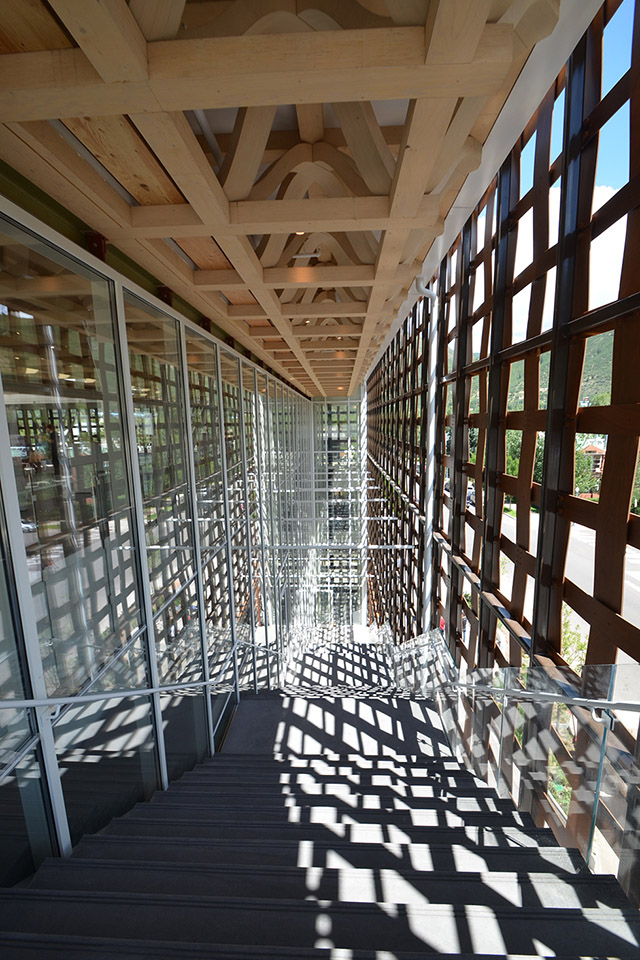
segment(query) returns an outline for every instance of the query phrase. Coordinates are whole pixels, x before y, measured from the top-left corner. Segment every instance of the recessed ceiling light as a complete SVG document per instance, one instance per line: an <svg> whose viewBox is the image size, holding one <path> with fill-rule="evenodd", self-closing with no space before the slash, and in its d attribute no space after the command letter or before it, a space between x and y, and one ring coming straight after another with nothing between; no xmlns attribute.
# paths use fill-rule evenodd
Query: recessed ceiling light
<svg viewBox="0 0 640 960"><path fill-rule="evenodd" d="M310 322L309 318L308 320L307 318L304 322L305 325L308 325Z"/></svg>
<svg viewBox="0 0 640 960"><path fill-rule="evenodd" d="M306 231L295 231L295 235L298 236L303 236L305 232Z"/></svg>

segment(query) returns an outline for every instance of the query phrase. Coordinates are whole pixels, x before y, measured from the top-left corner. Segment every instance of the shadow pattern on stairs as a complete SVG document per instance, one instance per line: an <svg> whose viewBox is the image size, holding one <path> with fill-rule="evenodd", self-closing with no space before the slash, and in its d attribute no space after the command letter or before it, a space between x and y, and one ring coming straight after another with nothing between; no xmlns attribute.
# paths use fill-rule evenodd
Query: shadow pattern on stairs
<svg viewBox="0 0 640 960"><path fill-rule="evenodd" d="M399 698L378 649L311 650L288 678L288 690L243 697L223 753L197 766L168 788L78 844L70 860L46 860L27 888L0 891L0 944L3 960L49 957L92 958L195 958L247 960L254 957L342 960L410 960L428 955L477 956L637 957L640 921L613 877L590 875L577 851L560 847L549 830L541 829L452 758L431 703ZM347 697L331 695L344 681Z"/></svg>

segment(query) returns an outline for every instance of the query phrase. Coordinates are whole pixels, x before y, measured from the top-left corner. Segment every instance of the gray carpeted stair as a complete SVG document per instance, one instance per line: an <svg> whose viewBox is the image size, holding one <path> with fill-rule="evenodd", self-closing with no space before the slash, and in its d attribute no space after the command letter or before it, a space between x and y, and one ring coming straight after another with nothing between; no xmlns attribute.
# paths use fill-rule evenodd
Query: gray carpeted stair
<svg viewBox="0 0 640 960"><path fill-rule="evenodd" d="M351 674L362 673L345 698L323 693L316 677L312 696L260 694L243 698L222 754L199 765L146 804L140 802L98 834L83 838L68 860L47 859L28 886L0 891L0 948L3 960L134 957L140 960L248 960L254 958L313 960L412 960L429 955L476 957L590 956L637 957L640 934L640 914L630 907L614 877L592 876L576 851L559 847L550 831L540 828L451 758L431 704L399 698L391 687L387 696L370 697L365 649L358 648ZM345 673L345 647L330 659L326 688L331 690L336 672ZM322 650L315 650L302 667L318 672ZM381 675L384 665L376 649L371 671Z"/></svg>

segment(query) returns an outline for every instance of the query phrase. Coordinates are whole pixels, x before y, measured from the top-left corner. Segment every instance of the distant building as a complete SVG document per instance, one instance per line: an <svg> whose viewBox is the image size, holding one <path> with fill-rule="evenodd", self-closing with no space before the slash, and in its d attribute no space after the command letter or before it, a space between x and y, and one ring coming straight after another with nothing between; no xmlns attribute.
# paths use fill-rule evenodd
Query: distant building
<svg viewBox="0 0 640 960"><path fill-rule="evenodd" d="M590 458L591 462L591 471L594 477L600 478L602 475L606 453L605 449L595 444L589 444L582 449L582 452Z"/></svg>

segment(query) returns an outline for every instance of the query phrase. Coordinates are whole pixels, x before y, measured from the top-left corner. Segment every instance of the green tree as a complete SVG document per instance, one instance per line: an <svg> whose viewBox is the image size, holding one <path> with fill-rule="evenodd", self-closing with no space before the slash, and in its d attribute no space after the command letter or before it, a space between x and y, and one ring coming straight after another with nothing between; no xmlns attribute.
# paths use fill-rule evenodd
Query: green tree
<svg viewBox="0 0 640 960"><path fill-rule="evenodd" d="M637 464L631 503L631 511L635 514L640 514L640 458L639 456Z"/></svg>
<svg viewBox="0 0 640 960"><path fill-rule="evenodd" d="M606 406L610 405L611 401L611 395L610 391L602 391L594 394L590 399L590 406Z"/></svg>
<svg viewBox="0 0 640 960"><path fill-rule="evenodd" d="M534 482L541 484L543 477L545 435L542 433L538 433L536 443L536 448L534 464L533 477Z"/></svg>
<svg viewBox="0 0 640 960"><path fill-rule="evenodd" d="M522 432L513 430L506 430L506 473L512 476L518 477L522 440Z"/></svg>
<svg viewBox="0 0 640 960"><path fill-rule="evenodd" d="M562 608L562 633L561 650L562 656L566 662L577 674L581 674L585 662L588 640L588 636L582 632L579 626L572 621L571 614L571 608L564 602Z"/></svg>
<svg viewBox="0 0 640 960"><path fill-rule="evenodd" d="M586 492L597 487L598 482L592 472L592 463L591 458L580 449L576 449L575 458L575 468L574 491Z"/></svg>

